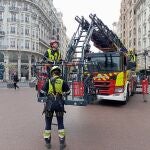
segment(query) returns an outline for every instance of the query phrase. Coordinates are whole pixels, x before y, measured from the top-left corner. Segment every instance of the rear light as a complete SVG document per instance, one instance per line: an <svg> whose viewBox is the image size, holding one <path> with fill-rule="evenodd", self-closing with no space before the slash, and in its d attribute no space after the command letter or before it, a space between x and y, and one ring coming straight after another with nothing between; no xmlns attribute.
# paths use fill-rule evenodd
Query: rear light
<svg viewBox="0 0 150 150"><path fill-rule="evenodd" d="M122 87L115 87L115 93L123 93L124 92L124 88Z"/></svg>

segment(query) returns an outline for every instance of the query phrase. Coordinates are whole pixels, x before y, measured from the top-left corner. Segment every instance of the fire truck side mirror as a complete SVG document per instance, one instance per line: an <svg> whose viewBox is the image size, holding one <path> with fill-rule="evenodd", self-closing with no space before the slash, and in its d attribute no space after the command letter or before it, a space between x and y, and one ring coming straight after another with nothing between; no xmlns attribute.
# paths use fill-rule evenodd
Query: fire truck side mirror
<svg viewBox="0 0 150 150"><path fill-rule="evenodd" d="M127 66L127 59L124 55L124 66Z"/></svg>

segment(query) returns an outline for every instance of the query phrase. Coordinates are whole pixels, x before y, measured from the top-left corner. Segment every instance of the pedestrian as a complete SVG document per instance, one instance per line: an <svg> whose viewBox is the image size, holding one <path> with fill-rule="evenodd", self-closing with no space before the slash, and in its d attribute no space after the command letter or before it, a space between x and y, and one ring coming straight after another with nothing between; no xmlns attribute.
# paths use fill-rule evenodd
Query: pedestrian
<svg viewBox="0 0 150 150"><path fill-rule="evenodd" d="M143 98L144 102L147 102L147 98L148 90L148 79L145 74L142 81L142 88Z"/></svg>
<svg viewBox="0 0 150 150"><path fill-rule="evenodd" d="M48 99L46 103L45 104L44 111L43 111L45 114L45 129L43 133L43 137L44 137L46 143L46 147L50 149L51 147L51 130L52 120L54 112L55 112L57 120L58 126L58 133L60 144L60 149L61 149L65 148L66 144L65 140L64 121L64 112L65 112L64 108L64 104L63 95L69 95L70 93L70 89L67 83L60 77L61 75L61 69L57 66L53 66L50 71L51 77L45 83L40 93L43 97L46 93Z"/></svg>
<svg viewBox="0 0 150 150"><path fill-rule="evenodd" d="M13 77L14 87L15 91L17 87L18 89L19 87L17 84L19 81L17 73L15 72Z"/></svg>

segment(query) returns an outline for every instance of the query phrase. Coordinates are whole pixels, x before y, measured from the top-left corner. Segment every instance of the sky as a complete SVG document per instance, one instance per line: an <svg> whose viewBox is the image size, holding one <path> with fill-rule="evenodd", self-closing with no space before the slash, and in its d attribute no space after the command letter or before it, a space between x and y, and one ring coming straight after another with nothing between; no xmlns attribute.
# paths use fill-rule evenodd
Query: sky
<svg viewBox="0 0 150 150"><path fill-rule="evenodd" d="M100 18L106 26L107 25L112 31L112 23L119 20L121 0L53 0L54 7L58 10L56 11L61 11L63 14L63 22L67 29L67 35L70 39L75 31L76 32L78 24L75 20L74 18L77 16L82 17L80 16L84 16L88 21L90 21L89 16L89 14L96 14L98 18Z"/></svg>

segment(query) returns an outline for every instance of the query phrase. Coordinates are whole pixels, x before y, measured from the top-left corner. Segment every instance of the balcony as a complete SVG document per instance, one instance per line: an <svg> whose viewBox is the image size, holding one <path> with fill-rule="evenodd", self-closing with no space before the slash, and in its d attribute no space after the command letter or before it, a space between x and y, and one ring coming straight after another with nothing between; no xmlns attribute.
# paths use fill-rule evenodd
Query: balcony
<svg viewBox="0 0 150 150"><path fill-rule="evenodd" d="M5 32L4 31L0 31L0 37L4 37L5 36Z"/></svg>
<svg viewBox="0 0 150 150"><path fill-rule="evenodd" d="M5 8L4 6L0 6L0 12L3 12Z"/></svg>
<svg viewBox="0 0 150 150"><path fill-rule="evenodd" d="M31 9L26 7L22 8L22 11L31 11Z"/></svg>
<svg viewBox="0 0 150 150"><path fill-rule="evenodd" d="M13 18L7 18L7 22L19 22L19 19Z"/></svg>
<svg viewBox="0 0 150 150"><path fill-rule="evenodd" d="M10 6L9 9L10 12L14 12L18 13L19 12L19 8L18 7Z"/></svg>

